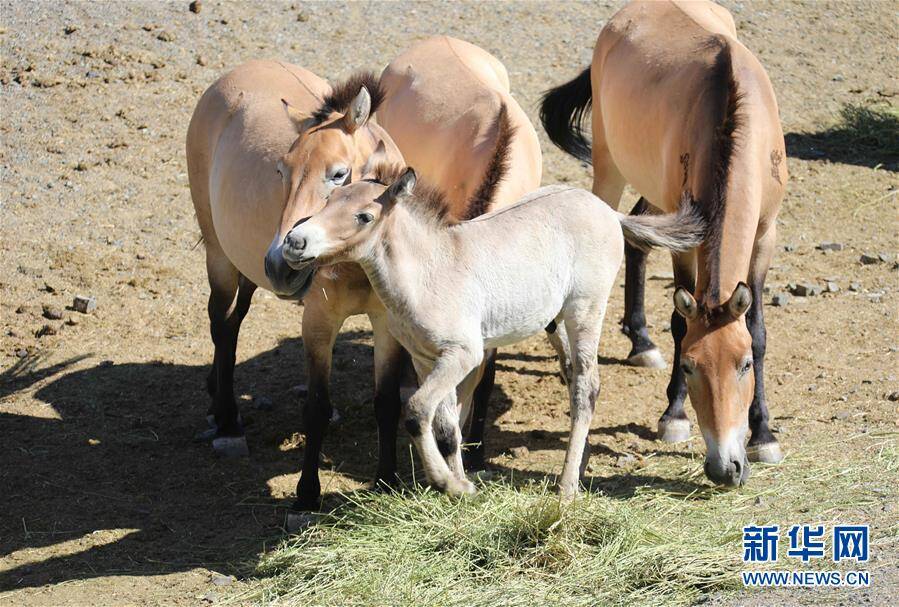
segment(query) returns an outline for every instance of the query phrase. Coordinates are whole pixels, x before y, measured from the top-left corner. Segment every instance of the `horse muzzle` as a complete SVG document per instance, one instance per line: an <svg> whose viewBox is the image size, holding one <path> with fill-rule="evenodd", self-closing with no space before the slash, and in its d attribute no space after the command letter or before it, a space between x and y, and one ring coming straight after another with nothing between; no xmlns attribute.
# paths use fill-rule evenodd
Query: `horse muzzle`
<svg viewBox="0 0 899 607"><path fill-rule="evenodd" d="M310 287L314 277L315 269L310 263L300 268L292 267L287 261L282 251L284 245L273 242L266 254L264 261L265 274L269 281L273 292L281 299L298 300L304 296Z"/></svg>
<svg viewBox="0 0 899 607"><path fill-rule="evenodd" d="M745 484L749 477L750 472L750 468L748 460L745 453L740 457L730 457L726 458L711 454L705 459L704 472L709 479L717 484L726 486L735 487Z"/></svg>

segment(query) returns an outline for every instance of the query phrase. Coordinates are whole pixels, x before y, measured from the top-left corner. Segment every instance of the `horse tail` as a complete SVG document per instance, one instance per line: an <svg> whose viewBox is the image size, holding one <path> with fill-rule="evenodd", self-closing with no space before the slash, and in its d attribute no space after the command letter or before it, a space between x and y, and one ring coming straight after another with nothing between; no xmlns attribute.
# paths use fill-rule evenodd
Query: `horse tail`
<svg viewBox="0 0 899 607"><path fill-rule="evenodd" d="M496 133L496 140L494 148L494 153L487 168L483 179L479 187L469 200L464 218L466 220L472 219L485 213L490 209L497 187L508 172L510 163L511 145L515 130L510 120L507 105L503 102L494 123L493 128Z"/></svg>
<svg viewBox="0 0 899 607"><path fill-rule="evenodd" d="M644 251L654 248L662 248L674 251L686 251L699 245L705 240L707 223L701 212L692 202L692 198L685 193L677 212L661 215L628 215L617 213L625 239L634 247Z"/></svg>
<svg viewBox="0 0 899 607"><path fill-rule="evenodd" d="M540 119L545 131L553 143L567 153L584 162L592 164L591 143L584 133L583 124L586 115L592 104L591 69L589 65L581 74L571 81L544 92L540 109Z"/></svg>

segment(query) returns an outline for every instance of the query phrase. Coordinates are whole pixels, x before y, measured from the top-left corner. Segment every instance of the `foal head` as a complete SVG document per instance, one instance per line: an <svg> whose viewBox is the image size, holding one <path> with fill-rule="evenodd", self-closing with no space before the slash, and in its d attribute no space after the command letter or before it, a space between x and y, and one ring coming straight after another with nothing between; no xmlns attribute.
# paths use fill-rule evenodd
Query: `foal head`
<svg viewBox="0 0 899 607"><path fill-rule="evenodd" d="M285 237L282 252L283 258L290 267L298 269L314 264L320 266L347 261L358 261L364 257L376 240L381 239L383 226L393 206L411 196L417 180L414 170L407 168L387 186L376 174L368 173L358 182L336 189L328 198L326 206L319 212L295 225ZM398 173L397 168L392 168L391 173Z"/></svg>
<svg viewBox="0 0 899 607"><path fill-rule="evenodd" d="M265 270L275 292L284 297L301 297L311 282L311 270L301 274L291 270L284 262L281 252L285 235L300 220L320 210L329 194L336 188L350 182L380 143L384 154L396 160L402 159L399 151L383 130L367 123L383 97L374 75L360 74L335 87L315 112L306 114L282 100L284 110L297 131L297 137L290 149L276 164L283 186L284 205L281 218L265 259Z"/></svg>
<svg viewBox="0 0 899 607"><path fill-rule="evenodd" d="M710 308L698 303L686 289L678 288L673 296L676 309L687 320L687 332L681 343L681 368L685 375L690 399L694 407L707 448L705 474L716 483L734 486L746 482L750 473L744 442L747 430L748 410L753 397L754 382L752 340L743 316L753 301L749 286L740 282L726 303Z"/></svg>

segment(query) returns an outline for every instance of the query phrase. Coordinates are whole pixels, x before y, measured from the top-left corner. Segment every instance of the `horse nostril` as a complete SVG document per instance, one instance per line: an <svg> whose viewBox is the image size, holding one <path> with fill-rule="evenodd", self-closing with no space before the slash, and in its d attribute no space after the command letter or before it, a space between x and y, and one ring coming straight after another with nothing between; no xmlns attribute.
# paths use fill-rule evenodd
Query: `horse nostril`
<svg viewBox="0 0 899 607"><path fill-rule="evenodd" d="M289 234L285 238L285 244L289 249L302 251L306 245L306 240L303 238L299 238Z"/></svg>
<svg viewBox="0 0 899 607"><path fill-rule="evenodd" d="M734 460L731 462L734 467L734 471L735 475L739 478L741 476L742 470L742 462L738 460Z"/></svg>

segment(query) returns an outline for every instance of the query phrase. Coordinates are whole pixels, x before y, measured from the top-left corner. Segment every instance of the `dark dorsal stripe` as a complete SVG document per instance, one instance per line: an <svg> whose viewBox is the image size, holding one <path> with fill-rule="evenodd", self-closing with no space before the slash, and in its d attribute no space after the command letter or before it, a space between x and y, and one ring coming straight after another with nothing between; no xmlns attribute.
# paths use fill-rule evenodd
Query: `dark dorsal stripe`
<svg viewBox="0 0 899 607"><path fill-rule="evenodd" d="M464 215L464 220L472 219L487 212L491 207L496 190L499 184L508 172L510 161L510 148L515 129L510 122L507 105L503 103L495 120L493 130L497 132L494 154L488 166L482 183L469 201L467 209Z"/></svg>
<svg viewBox="0 0 899 607"><path fill-rule="evenodd" d="M713 144L708 188L700 194L701 207L708 226L708 234L704 246L707 252L709 279L706 296L710 304L718 304L720 296L719 272L723 223L726 204L727 185L738 132L742 124L741 105L742 97L733 74L733 65L731 49L727 39L720 34L708 38L707 48L716 54L708 75L708 93L710 97L710 125L713 130Z"/></svg>
<svg viewBox="0 0 899 607"><path fill-rule="evenodd" d="M381 87L378 79L373 72L364 71L354 74L344 81L333 85L331 93L325 97L321 106L313 113L313 117L317 123L321 123L334 113L345 113L363 86L367 89L371 98L371 105L370 114L373 116L384 99L385 93Z"/></svg>

